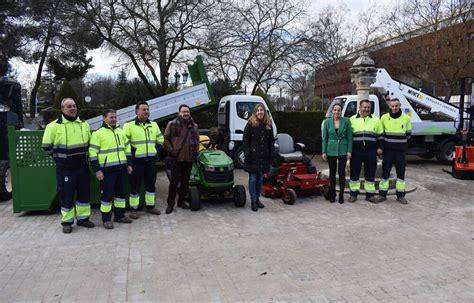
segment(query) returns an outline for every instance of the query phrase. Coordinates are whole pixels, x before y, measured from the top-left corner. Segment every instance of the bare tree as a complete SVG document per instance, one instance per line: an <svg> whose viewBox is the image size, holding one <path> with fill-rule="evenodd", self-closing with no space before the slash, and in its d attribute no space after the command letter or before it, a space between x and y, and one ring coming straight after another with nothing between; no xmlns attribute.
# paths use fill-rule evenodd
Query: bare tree
<svg viewBox="0 0 474 303"><path fill-rule="evenodd" d="M382 29L384 24L386 23L385 16L381 14L382 10L379 4L374 0L370 0L367 8L358 14L358 25L359 33L360 45L364 48L376 43L380 38L383 33Z"/></svg>
<svg viewBox="0 0 474 303"><path fill-rule="evenodd" d="M400 52L400 60L390 68L398 70L400 74L408 75L427 83L432 83L447 90L446 101L451 97L464 70L473 70L473 40L469 39L468 35L474 21L469 18L469 1L462 0L458 1L448 0L407 0L402 3L387 17L388 23L387 32L393 36L392 43L401 42L407 42L415 47L409 48L410 54L409 61ZM415 66L409 62L416 62Z"/></svg>
<svg viewBox="0 0 474 303"><path fill-rule="evenodd" d="M131 63L137 72L138 76L149 92L153 95L160 95L165 93L170 67L179 60L179 56L185 51L192 49L194 36L209 25L209 16L214 13L213 8L217 1L208 0L204 1L189 0L185 1L137 0L98 1L93 0L80 0L77 6L77 13L93 23L95 32L99 34L106 42L112 52L125 56Z"/></svg>
<svg viewBox="0 0 474 303"><path fill-rule="evenodd" d="M350 22L346 17L348 10L345 6L341 5L336 7L330 5L323 9L316 20L308 24L308 30L309 34L306 40L306 46L304 53L306 63L312 66L315 70L326 69L331 71L332 80L337 84L337 89L339 92L341 73L347 73L347 70L340 71L336 68L340 63L348 59L355 47L355 38L356 26Z"/></svg>
<svg viewBox="0 0 474 303"><path fill-rule="evenodd" d="M246 80L251 81L254 85L252 92L262 83L272 81L280 76L281 72L277 67L286 66L293 60L294 48L303 41L301 33L296 26L299 19L304 13L303 7L299 1L269 0L260 0L256 1L222 1L220 7L219 14L213 25L201 39L199 49L206 53L211 68L217 73L222 74L225 79L230 79L238 88Z"/></svg>

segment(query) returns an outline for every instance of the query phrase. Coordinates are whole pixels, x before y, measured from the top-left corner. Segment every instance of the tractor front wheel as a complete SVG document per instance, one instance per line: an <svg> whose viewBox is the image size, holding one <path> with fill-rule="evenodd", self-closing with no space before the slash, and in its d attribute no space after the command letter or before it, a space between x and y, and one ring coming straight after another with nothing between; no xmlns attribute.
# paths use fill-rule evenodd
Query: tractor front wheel
<svg viewBox="0 0 474 303"><path fill-rule="evenodd" d="M246 203L246 194L245 187L242 185L236 185L233 190L234 196L234 203L236 207L244 207Z"/></svg>
<svg viewBox="0 0 474 303"><path fill-rule="evenodd" d="M190 207L191 211L196 211L200 210L201 206L200 195L198 188L193 186L194 187L190 187Z"/></svg>

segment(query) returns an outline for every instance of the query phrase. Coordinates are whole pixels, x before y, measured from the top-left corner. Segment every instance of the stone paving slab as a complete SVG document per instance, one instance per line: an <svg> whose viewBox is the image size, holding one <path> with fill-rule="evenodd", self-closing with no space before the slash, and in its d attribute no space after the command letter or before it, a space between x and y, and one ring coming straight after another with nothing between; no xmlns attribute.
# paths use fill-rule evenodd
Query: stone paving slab
<svg viewBox="0 0 474 303"><path fill-rule="evenodd" d="M330 204L321 196L299 198L293 206L284 205L281 200L262 198L265 208L254 214L248 205L243 209L234 207L232 203L206 203L201 211L194 212L178 209L171 215L152 216L145 214L131 225L117 224L115 230L106 230L101 226L99 209L94 209L92 218L99 226L92 229L76 227L71 235L61 233L59 212L13 214L11 201L0 203L0 302L470 302L474 302L473 255L473 181L457 181L441 171L442 166L433 161L410 160L406 180L418 188L408 196L409 204L405 206L396 202L393 197L378 205L367 203L361 198L356 203ZM158 172L157 191L158 207L164 211L167 181L162 170ZM248 177L244 171L236 171L237 182L245 185ZM325 168L325 163L317 162L318 169Z"/></svg>

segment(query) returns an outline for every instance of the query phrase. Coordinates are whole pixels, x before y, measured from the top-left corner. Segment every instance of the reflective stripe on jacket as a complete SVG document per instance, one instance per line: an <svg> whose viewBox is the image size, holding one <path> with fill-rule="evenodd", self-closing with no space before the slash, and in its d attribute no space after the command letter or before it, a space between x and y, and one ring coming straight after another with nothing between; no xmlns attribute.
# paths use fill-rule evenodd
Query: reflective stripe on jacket
<svg viewBox="0 0 474 303"><path fill-rule="evenodd" d="M144 123L140 122L137 117L136 119L125 124L123 129L131 145L132 149L132 153L134 158L146 158L155 157L157 153L156 145L163 145L164 139L159 127L156 122L152 121L148 121Z"/></svg>
<svg viewBox="0 0 474 303"><path fill-rule="evenodd" d="M402 114L398 117L394 117L389 114L391 113L387 113L382 116L381 121L383 132L383 147L385 148L403 151L407 149L408 138L410 138L412 130L410 118L407 114Z"/></svg>
<svg viewBox="0 0 474 303"><path fill-rule="evenodd" d="M374 115L370 115L364 118L358 114L351 117L350 119L353 132L353 149L366 149L375 148L379 147L381 143L377 141L384 139L381 137L382 133L382 129L380 119Z"/></svg>
<svg viewBox="0 0 474 303"><path fill-rule="evenodd" d="M46 127L42 141L42 149L54 158L57 164L66 164L74 167L87 164L87 152L90 136L90 128L88 123L77 118L73 121L67 120L62 114L58 119L49 123Z"/></svg>
<svg viewBox="0 0 474 303"><path fill-rule="evenodd" d="M104 123L101 128L94 132L92 134L89 146L89 158L93 168L96 172L102 168L111 168L119 166L131 165L131 149L130 144L123 130L117 127L113 128Z"/></svg>

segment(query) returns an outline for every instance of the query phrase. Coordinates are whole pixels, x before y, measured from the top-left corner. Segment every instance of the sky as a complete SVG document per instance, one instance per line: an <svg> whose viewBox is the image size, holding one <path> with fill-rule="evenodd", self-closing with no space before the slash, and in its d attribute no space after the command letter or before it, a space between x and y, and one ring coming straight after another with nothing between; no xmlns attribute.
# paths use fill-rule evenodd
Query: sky
<svg viewBox="0 0 474 303"><path fill-rule="evenodd" d="M344 4L348 10L346 13L348 18L357 18L358 14L376 3L376 5L384 9L389 9L400 0L341 0L337 1L331 0L323 0L315 1L305 0L308 4L309 19L311 19L329 5L337 7L340 4ZM86 77L107 76L111 76L115 77L118 73L120 69L118 66L118 58L102 48L88 52L88 56L92 56L92 63L94 67L90 69ZM34 81L37 71L37 65L23 63L17 60L12 61L13 68L16 72L18 81L24 86L29 87L31 82ZM128 76L131 78L136 77L136 74L132 68Z"/></svg>

